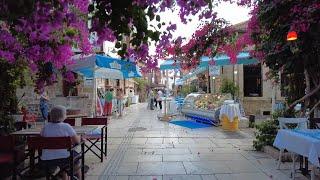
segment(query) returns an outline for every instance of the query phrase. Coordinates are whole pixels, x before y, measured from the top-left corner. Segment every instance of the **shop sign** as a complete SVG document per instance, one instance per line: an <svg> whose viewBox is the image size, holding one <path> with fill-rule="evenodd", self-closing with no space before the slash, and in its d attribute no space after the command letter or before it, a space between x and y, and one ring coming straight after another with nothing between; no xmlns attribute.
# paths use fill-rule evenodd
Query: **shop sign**
<svg viewBox="0 0 320 180"><path fill-rule="evenodd" d="M93 79L87 79L85 80L84 81L84 86L93 86Z"/></svg>

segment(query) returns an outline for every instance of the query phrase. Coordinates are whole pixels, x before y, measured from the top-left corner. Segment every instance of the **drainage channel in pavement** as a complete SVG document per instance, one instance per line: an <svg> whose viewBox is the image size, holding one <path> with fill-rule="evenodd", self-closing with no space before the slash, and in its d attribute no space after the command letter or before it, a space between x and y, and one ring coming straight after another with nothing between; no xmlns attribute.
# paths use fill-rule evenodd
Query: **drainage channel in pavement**
<svg viewBox="0 0 320 180"><path fill-rule="evenodd" d="M127 152L128 148L130 145L133 138L135 132L138 131L142 131L146 130L146 128L140 127L134 127L134 125L138 124L142 117L136 116L134 120L131 124L129 129L122 141L119 145L117 149L108 162L107 166L106 167L99 178L99 180L104 180L105 177L111 175L118 175L117 172L126 152Z"/></svg>

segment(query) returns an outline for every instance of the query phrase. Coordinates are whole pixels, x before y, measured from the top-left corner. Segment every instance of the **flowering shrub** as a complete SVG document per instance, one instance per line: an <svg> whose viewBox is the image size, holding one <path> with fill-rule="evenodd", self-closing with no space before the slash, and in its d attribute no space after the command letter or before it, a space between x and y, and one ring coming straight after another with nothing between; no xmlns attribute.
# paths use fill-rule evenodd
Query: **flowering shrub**
<svg viewBox="0 0 320 180"><path fill-rule="evenodd" d="M142 66L145 71L157 67L157 60L166 56L163 50L167 48L172 38L172 32L177 28L175 24L168 24L162 23L160 17L157 13L178 8L180 18L183 23L188 23L188 17L198 15L200 20L209 18L215 20L216 15L212 8L218 4L220 0L207 1L205 0L192 0L188 1L180 0L124 0L120 1L110 0L55 0L51 1L33 0L19 0L15 1L7 0L2 0L0 4L1 11L0 14L0 58L5 60L12 64L22 62L30 68L33 74L37 90L41 91L46 86L55 82L57 72L62 71L64 75L72 61L71 58L75 50L80 51L84 54L88 54L92 52L92 45L98 45L105 41L115 42L118 50L118 54L124 58L128 58ZM150 41L157 41L157 53L154 57L149 54L149 49ZM149 28L149 21L155 20L159 22L158 27ZM195 34L195 36L203 36L209 28L207 27ZM165 31L161 33L160 28L165 25ZM130 36L130 40L123 39ZM73 79L73 77L69 76L67 78Z"/></svg>
<svg viewBox="0 0 320 180"><path fill-rule="evenodd" d="M225 44L232 35L232 31L227 22L223 19L218 18L214 15L211 20L211 22L207 22L202 25L199 29L195 31L190 40L183 42L181 37L179 37L174 41L170 44L165 47L165 51L166 51L173 55L174 58L178 60L182 69L187 70L195 67L199 65L201 56L205 55L213 58L219 51L219 48ZM213 65L214 60L209 63Z"/></svg>
<svg viewBox="0 0 320 180"><path fill-rule="evenodd" d="M252 41L255 45L255 49L250 53L270 68L268 76L279 80L279 72L281 76L290 79L286 85L289 90L288 97L289 108L293 108L296 103L304 102L306 107L312 108L319 101L320 93L320 74L318 70L320 68L320 64L318 60L320 56L319 46L320 42L320 2L316 0L304 1L295 1L284 0L280 1L253 1L252 17L249 21L248 26L248 32ZM288 41L286 38L289 31L293 31L297 32L299 38L295 41Z"/></svg>

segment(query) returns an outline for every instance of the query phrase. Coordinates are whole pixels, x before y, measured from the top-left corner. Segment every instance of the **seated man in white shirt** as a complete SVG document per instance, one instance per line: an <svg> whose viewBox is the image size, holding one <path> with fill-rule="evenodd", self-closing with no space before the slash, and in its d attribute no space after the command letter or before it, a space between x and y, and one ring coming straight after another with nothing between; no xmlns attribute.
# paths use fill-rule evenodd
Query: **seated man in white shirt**
<svg viewBox="0 0 320 180"><path fill-rule="evenodd" d="M49 121L43 128L41 132L41 136L46 137L71 137L73 142L75 144L80 142L80 138L76 134L75 130L68 124L63 122L66 118L66 108L63 106L56 106L51 109ZM50 167L55 166L64 166L69 163L68 159L70 155L69 151L67 149L51 150L43 149L42 154L40 158L42 163L46 164L45 165ZM78 169L75 176L77 176L79 180L81 176L81 169L79 168L75 168ZM68 175L64 172L63 174L63 178L64 180L68 179ZM72 152L75 153L77 152Z"/></svg>

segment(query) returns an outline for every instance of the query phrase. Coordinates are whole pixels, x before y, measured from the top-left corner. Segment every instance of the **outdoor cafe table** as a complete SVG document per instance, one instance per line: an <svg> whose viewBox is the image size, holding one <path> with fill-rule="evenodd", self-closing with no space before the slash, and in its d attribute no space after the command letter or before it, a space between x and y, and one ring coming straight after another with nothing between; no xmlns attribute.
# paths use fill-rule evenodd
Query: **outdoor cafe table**
<svg viewBox="0 0 320 180"><path fill-rule="evenodd" d="M281 149L285 149L289 151L308 158L309 162L313 164L314 166L319 167L320 167L319 159L320 155L320 130L318 129L312 129L296 130L282 129L278 131L278 132L273 145L278 148Z"/></svg>
<svg viewBox="0 0 320 180"><path fill-rule="evenodd" d="M41 128L42 130L43 125L38 125L34 128L25 129L11 133L13 135L18 136L22 136L26 137L31 136L40 136ZM75 131L78 135L84 135L91 132L100 127L101 126L95 126L90 125L86 126L75 126L73 127ZM28 172L31 177L33 176L34 170L33 172L35 165L35 158L33 153L30 157L30 162L31 172Z"/></svg>

